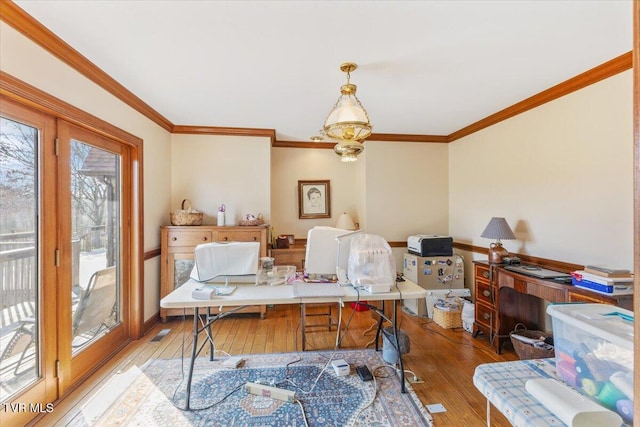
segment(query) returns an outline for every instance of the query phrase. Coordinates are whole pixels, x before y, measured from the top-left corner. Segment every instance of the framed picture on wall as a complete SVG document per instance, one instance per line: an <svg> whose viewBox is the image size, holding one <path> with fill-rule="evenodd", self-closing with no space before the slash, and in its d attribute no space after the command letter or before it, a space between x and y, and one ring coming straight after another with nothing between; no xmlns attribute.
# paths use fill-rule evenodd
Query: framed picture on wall
<svg viewBox="0 0 640 427"><path fill-rule="evenodd" d="M331 218L330 203L330 180L298 180L298 195L299 219Z"/></svg>

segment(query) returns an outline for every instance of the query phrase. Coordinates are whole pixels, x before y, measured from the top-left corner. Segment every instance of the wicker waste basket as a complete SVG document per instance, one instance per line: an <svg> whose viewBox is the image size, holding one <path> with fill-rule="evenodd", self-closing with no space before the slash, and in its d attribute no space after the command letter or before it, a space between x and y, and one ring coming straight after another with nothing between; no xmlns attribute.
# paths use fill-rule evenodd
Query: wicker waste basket
<svg viewBox="0 0 640 427"><path fill-rule="evenodd" d="M172 225L177 226L197 226L202 225L203 213L192 209L191 202L187 199L182 200L181 209L170 213L170 221ZM188 206L185 210L185 205L188 201Z"/></svg>
<svg viewBox="0 0 640 427"><path fill-rule="evenodd" d="M555 357L554 347L548 343L552 341L552 334L537 330L528 330L525 325L518 323L510 334L510 339L516 353L521 360L533 359L550 358Z"/></svg>
<svg viewBox="0 0 640 427"><path fill-rule="evenodd" d="M458 328L462 327L462 309L459 300L457 300L452 302L442 301L437 302L434 306L433 315L433 321L443 328L448 329Z"/></svg>

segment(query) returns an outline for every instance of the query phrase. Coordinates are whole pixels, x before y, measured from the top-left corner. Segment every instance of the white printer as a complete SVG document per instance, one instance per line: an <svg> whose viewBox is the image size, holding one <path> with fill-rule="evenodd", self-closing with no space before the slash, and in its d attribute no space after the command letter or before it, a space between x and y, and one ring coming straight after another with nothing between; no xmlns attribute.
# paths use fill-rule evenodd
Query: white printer
<svg viewBox="0 0 640 427"><path fill-rule="evenodd" d="M453 256L453 241L452 237L433 234L433 235L418 234L418 235L409 236L407 242L408 252L423 257L446 256Z"/></svg>

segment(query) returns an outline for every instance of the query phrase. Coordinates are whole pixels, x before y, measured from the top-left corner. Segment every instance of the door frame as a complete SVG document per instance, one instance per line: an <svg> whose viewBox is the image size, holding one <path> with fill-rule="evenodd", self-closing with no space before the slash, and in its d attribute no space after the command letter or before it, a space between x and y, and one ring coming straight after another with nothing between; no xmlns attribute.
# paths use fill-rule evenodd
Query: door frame
<svg viewBox="0 0 640 427"><path fill-rule="evenodd" d="M0 99L3 103L12 101L20 107L47 115L49 120L63 119L73 124L128 146L130 155L131 192L130 203L131 218L126 218L130 224L130 234L123 237L122 244L129 247L130 258L128 270L122 269L122 275L127 277L130 286L124 298L128 298L129 303L128 316L129 320L126 334L130 340L140 339L144 333L144 239L143 202L144 198L143 185L143 140L127 132L40 90L0 70ZM49 378L54 378L56 385L54 394L47 394L47 403L59 399L79 385L82 381L77 381L74 385L62 392L57 391L57 377L55 360L48 360L44 368ZM38 415L38 413L21 412L15 413L0 410L0 423L24 423ZM57 310L56 289L47 289L46 300L41 310ZM27 390L13 398L12 402L42 402L38 397ZM47 351L51 351L50 346L56 346L56 340L48 339L42 345L47 345ZM58 272L54 270L47 279L56 281ZM48 200L44 203L49 207L55 206L56 200ZM88 376L102 365L96 365L83 376ZM55 218L46 215L45 220L55 224ZM47 135L48 140L53 141L56 135ZM44 236L44 240L57 241L49 236ZM57 324L50 325L46 323L44 327L55 328ZM43 185L58 185L55 183L43 183ZM112 349L111 355L120 349ZM53 260L54 255L46 255Z"/></svg>

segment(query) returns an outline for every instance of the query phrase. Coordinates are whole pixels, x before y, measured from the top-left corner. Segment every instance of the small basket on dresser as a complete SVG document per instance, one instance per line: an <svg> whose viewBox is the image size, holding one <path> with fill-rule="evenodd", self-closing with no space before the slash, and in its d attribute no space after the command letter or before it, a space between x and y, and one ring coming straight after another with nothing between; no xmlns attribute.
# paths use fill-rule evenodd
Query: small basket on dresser
<svg viewBox="0 0 640 427"><path fill-rule="evenodd" d="M197 226L202 225L203 217L203 213L192 209L191 203L188 199L184 199L181 205L181 209L170 213L170 221L172 225L177 226ZM188 207L189 208L185 209L185 205L188 201Z"/></svg>

